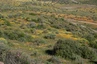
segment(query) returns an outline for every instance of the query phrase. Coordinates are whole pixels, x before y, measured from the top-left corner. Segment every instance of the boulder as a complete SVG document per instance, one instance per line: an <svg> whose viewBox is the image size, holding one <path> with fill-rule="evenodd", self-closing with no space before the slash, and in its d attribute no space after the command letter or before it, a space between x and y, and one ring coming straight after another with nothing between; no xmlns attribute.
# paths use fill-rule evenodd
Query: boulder
<svg viewBox="0 0 97 64"><path fill-rule="evenodd" d="M2 62L0 62L0 64L5 64Z"/></svg>

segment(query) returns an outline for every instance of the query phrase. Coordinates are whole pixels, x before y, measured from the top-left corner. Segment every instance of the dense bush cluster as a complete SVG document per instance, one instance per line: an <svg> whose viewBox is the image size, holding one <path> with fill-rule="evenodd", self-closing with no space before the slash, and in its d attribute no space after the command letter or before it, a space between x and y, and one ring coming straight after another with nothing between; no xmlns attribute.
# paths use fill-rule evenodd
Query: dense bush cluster
<svg viewBox="0 0 97 64"><path fill-rule="evenodd" d="M9 47L6 40L4 38L0 38L0 61L4 61L5 56L7 52L9 49Z"/></svg>
<svg viewBox="0 0 97 64"><path fill-rule="evenodd" d="M73 64L87 64L90 60L97 61L97 30L96 26L91 26L87 23L81 22L79 21L96 22L97 18L96 16L97 16L96 12L97 12L96 6L92 6L79 4L79 6L75 6L79 3L75 4L74 3L75 2L73 1L78 2L77 0L59 0L54 0L51 2L48 2L52 0L48 0L46 3L45 0L38 0L28 1L26 2L22 0L22 1L18 3L18 2L15 3L15 0L14 1L15 4L12 3L13 0L1 0L9 3L6 3L0 2L0 61L4 62L6 64L63 64L66 62L68 62L66 64L70 64L69 61L72 63L73 61L77 61L78 62ZM86 1L82 0L84 1L78 0L83 3L85 2L89 3L90 0ZM92 0L91 3L95 3L96 5L96 0ZM58 4L56 3L54 4L53 2L55 1L59 2ZM66 3L65 5L63 4L61 5L60 3ZM67 4L69 4L68 6L64 6ZM53 50L51 50L53 46L54 46ZM81 63L85 61L87 62L85 63ZM74 4L73 6L70 5L72 4ZM62 38L66 38L64 39L60 39ZM70 39L66 39L67 38L71 38ZM67 61L63 61L65 60L69 60ZM31 58L29 57L30 55L31 57ZM50 54L52 55L47 55ZM7 41L8 39L8 43ZM57 40L57 44L56 42ZM46 50L46 54L45 52ZM27 52L27 56L26 54Z"/></svg>
<svg viewBox="0 0 97 64"><path fill-rule="evenodd" d="M83 47L80 43L79 45L79 41L76 41L68 39L60 39L60 41L59 39L54 47L54 50L53 50L55 54L56 55L60 56L66 59L70 59L75 60L77 56L77 55L82 57L83 58L93 60L97 59L96 54L97 56L97 52L95 51L93 50L95 49L92 49L89 47L85 45Z"/></svg>
<svg viewBox="0 0 97 64"><path fill-rule="evenodd" d="M93 29L84 25L79 24L75 23L72 22L72 23L68 21L63 19L64 18L58 18L52 17L51 19L53 20L47 20L50 22L51 26L57 29L64 29L69 32L71 32L75 35L79 36L83 38L86 38L86 36L90 35L94 37L95 33L96 34L93 30ZM83 33L84 33L84 34L83 35Z"/></svg>
<svg viewBox="0 0 97 64"><path fill-rule="evenodd" d="M4 62L4 64L30 64L31 60L28 56L24 56L26 55L22 53L22 52L14 50L15 51L11 50L11 49L8 45L7 41L3 38L0 38L0 61Z"/></svg>
<svg viewBox="0 0 97 64"><path fill-rule="evenodd" d="M31 63L31 59L29 57L22 53L18 51L8 51L6 54L4 61L5 64L31 64L30 61Z"/></svg>
<svg viewBox="0 0 97 64"><path fill-rule="evenodd" d="M96 48L97 50L97 40L93 40L95 41L89 43L90 47Z"/></svg>
<svg viewBox="0 0 97 64"><path fill-rule="evenodd" d="M23 42L28 41L32 41L32 36L28 34L23 33L25 32L17 31L6 30L8 31L5 30L5 31L0 30L0 37L2 37L13 40L18 40Z"/></svg>

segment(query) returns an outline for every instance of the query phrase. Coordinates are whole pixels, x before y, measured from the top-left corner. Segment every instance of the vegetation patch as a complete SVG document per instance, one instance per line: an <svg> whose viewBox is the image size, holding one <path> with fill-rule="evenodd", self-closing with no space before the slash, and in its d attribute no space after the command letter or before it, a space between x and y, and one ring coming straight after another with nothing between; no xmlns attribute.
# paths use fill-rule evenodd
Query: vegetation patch
<svg viewBox="0 0 97 64"><path fill-rule="evenodd" d="M79 41L76 41L68 39L61 39L59 40L58 40L54 47L54 48L53 52L56 53L54 54L60 56L66 59L68 59L75 60L77 56L81 56L83 58L93 60L97 59L96 57L97 53L89 47L84 45L84 46L79 43Z"/></svg>

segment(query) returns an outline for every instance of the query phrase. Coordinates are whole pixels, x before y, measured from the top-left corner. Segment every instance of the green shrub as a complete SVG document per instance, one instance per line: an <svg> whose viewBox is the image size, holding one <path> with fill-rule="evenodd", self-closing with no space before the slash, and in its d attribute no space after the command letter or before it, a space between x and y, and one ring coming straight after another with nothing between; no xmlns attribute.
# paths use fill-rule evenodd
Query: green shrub
<svg viewBox="0 0 97 64"><path fill-rule="evenodd" d="M77 55L75 55L75 59L73 64L84 64L83 58Z"/></svg>
<svg viewBox="0 0 97 64"><path fill-rule="evenodd" d="M5 19L2 20L4 20L4 24L8 26L11 26L11 23Z"/></svg>
<svg viewBox="0 0 97 64"><path fill-rule="evenodd" d="M26 16L25 20L30 21L31 21L31 18L27 17Z"/></svg>
<svg viewBox="0 0 97 64"><path fill-rule="evenodd" d="M78 49L82 52L79 53L81 53L81 57L85 58L86 59L94 60L97 59L96 54L97 56L97 54L94 50L89 48L90 47L84 46L82 46Z"/></svg>
<svg viewBox="0 0 97 64"><path fill-rule="evenodd" d="M4 38L0 38L0 61L4 61L5 55L8 50L9 50L9 45L8 47L7 42Z"/></svg>
<svg viewBox="0 0 97 64"><path fill-rule="evenodd" d="M31 58L25 54L19 51L11 51L13 50L7 52L5 57L4 64L31 64Z"/></svg>
<svg viewBox="0 0 97 64"><path fill-rule="evenodd" d="M97 49L97 40L93 40L95 41L89 43L90 47L95 48Z"/></svg>
<svg viewBox="0 0 97 64"><path fill-rule="evenodd" d="M4 18L5 17L0 14L0 19Z"/></svg>
<svg viewBox="0 0 97 64"><path fill-rule="evenodd" d="M47 26L43 23L39 23L37 27L37 29L45 29L46 27Z"/></svg>
<svg viewBox="0 0 97 64"><path fill-rule="evenodd" d="M34 34L36 33L36 29L30 29L30 32Z"/></svg>
<svg viewBox="0 0 97 64"><path fill-rule="evenodd" d="M94 39L95 41L95 39L94 35L89 34L84 37L90 42L92 42Z"/></svg>
<svg viewBox="0 0 97 64"><path fill-rule="evenodd" d="M55 39L56 35L54 34L48 34L43 37L46 39Z"/></svg>
<svg viewBox="0 0 97 64"><path fill-rule="evenodd" d="M16 50L12 51L14 50L11 50L7 44L5 39L1 38L0 39L0 61L4 62L4 64L31 64L31 58L21 51L21 52Z"/></svg>
<svg viewBox="0 0 97 64"><path fill-rule="evenodd" d="M46 44L45 43L47 42L45 40L40 38L35 38L37 39L33 39L33 43L36 45Z"/></svg>
<svg viewBox="0 0 97 64"><path fill-rule="evenodd" d="M8 44L6 43L9 43L5 40L7 39L1 38L0 38L0 43Z"/></svg>
<svg viewBox="0 0 97 64"><path fill-rule="evenodd" d="M29 13L29 15L35 16L37 14L33 13Z"/></svg>
<svg viewBox="0 0 97 64"><path fill-rule="evenodd" d="M36 27L36 23L34 22L29 22L27 25L28 28L32 28Z"/></svg>
<svg viewBox="0 0 97 64"><path fill-rule="evenodd" d="M9 47L6 45L2 43L2 45L0 42L0 61L4 61L4 59L5 55L8 50Z"/></svg>
<svg viewBox="0 0 97 64"><path fill-rule="evenodd" d="M72 40L68 39L61 39L59 40L58 40L54 47L54 48L53 52L56 53L54 54L60 56L66 59L70 59L75 60L76 59L76 55L83 57L83 58L92 60L96 59L96 57L97 53L89 48L90 47L84 46L86 45L83 46L77 41Z"/></svg>
<svg viewBox="0 0 97 64"><path fill-rule="evenodd" d="M78 52L78 46L80 46L76 43L75 42L75 41L68 39L69 40L63 39L65 40L58 40L55 46L54 45L54 50L55 54L56 54L63 57L63 58L70 59L74 59L74 53Z"/></svg>
<svg viewBox="0 0 97 64"><path fill-rule="evenodd" d="M5 31L0 31L0 37L3 37L8 39L21 41L23 42L28 41L32 41L32 36L28 34L26 34L23 32L18 30L14 31L8 30L3 30Z"/></svg>
<svg viewBox="0 0 97 64"><path fill-rule="evenodd" d="M4 34L3 30L0 30L0 37L4 36Z"/></svg>
<svg viewBox="0 0 97 64"><path fill-rule="evenodd" d="M54 64L62 64L62 61L57 57L53 57L55 56L51 57L48 61Z"/></svg>

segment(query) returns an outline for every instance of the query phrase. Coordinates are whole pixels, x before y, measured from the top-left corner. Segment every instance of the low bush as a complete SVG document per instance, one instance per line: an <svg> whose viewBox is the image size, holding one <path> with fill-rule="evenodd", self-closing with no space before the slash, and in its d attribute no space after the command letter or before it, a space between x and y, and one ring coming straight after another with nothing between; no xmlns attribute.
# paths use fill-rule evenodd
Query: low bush
<svg viewBox="0 0 97 64"><path fill-rule="evenodd" d="M61 60L57 57L53 57L55 56L51 57L48 61L54 64L62 64Z"/></svg>
<svg viewBox="0 0 97 64"><path fill-rule="evenodd" d="M4 64L31 64L31 58L25 54L19 51L14 50L14 51L11 50L7 52L4 60Z"/></svg>
<svg viewBox="0 0 97 64"><path fill-rule="evenodd" d="M36 29L30 29L30 32L34 34L36 33Z"/></svg>
<svg viewBox="0 0 97 64"><path fill-rule="evenodd" d="M8 43L6 39L2 38L0 38L0 43L7 44Z"/></svg>
<svg viewBox="0 0 97 64"><path fill-rule="evenodd" d="M23 42L28 41L32 41L32 36L28 34L23 33L25 32L20 31L16 30L18 31L5 30L4 31L0 31L0 37L3 37L8 39L21 41Z"/></svg>
<svg viewBox="0 0 97 64"><path fill-rule="evenodd" d="M76 41L69 39L61 39L59 40L58 40L54 47L54 48L53 52L56 53L54 54L60 56L66 59L76 60L74 59L76 59L76 55L81 56L83 58L92 60L97 59L96 57L97 53L95 51L91 50L91 48L87 46L84 45L83 47L78 41Z"/></svg>
<svg viewBox="0 0 97 64"><path fill-rule="evenodd" d="M36 23L34 22L29 22L27 25L28 28L32 28L36 27Z"/></svg>
<svg viewBox="0 0 97 64"><path fill-rule="evenodd" d="M92 42L94 39L95 41L95 39L94 35L90 34L87 35L86 34L84 38L88 40L90 42Z"/></svg>
<svg viewBox="0 0 97 64"><path fill-rule="evenodd" d="M54 34L48 34L43 37L46 39L55 39L56 35Z"/></svg>
<svg viewBox="0 0 97 64"><path fill-rule="evenodd" d="M36 45L46 44L45 43L47 42L45 40L40 38L35 38L37 39L33 39L33 43Z"/></svg>
<svg viewBox="0 0 97 64"><path fill-rule="evenodd" d="M4 18L5 17L0 14L0 19Z"/></svg>
<svg viewBox="0 0 97 64"><path fill-rule="evenodd" d="M5 55L8 50L9 50L9 45L8 47L7 42L4 38L0 38L0 61L4 61Z"/></svg>
<svg viewBox="0 0 97 64"><path fill-rule="evenodd" d="M97 40L93 40L95 41L89 43L90 47L95 48L97 49Z"/></svg>
<svg viewBox="0 0 97 64"><path fill-rule="evenodd" d="M2 20L4 20L4 24L8 26L11 26L11 24L8 20L4 19Z"/></svg>
<svg viewBox="0 0 97 64"><path fill-rule="evenodd" d="M27 55L25 54L27 53L22 53L24 52L17 50L19 51L15 50L11 50L11 48L7 45L7 41L3 38L0 38L0 61L4 62L4 64L29 64L34 63L30 60L33 60Z"/></svg>
<svg viewBox="0 0 97 64"><path fill-rule="evenodd" d="M97 59L96 55L97 55L97 53L95 51L95 50L88 48L90 47L84 46L82 46L79 48L81 56L82 57L86 59L94 60Z"/></svg>
<svg viewBox="0 0 97 64"><path fill-rule="evenodd" d="M37 29L45 29L46 27L45 23L39 23L37 27Z"/></svg>
<svg viewBox="0 0 97 64"><path fill-rule="evenodd" d="M37 14L33 13L29 13L29 15L35 16Z"/></svg>

